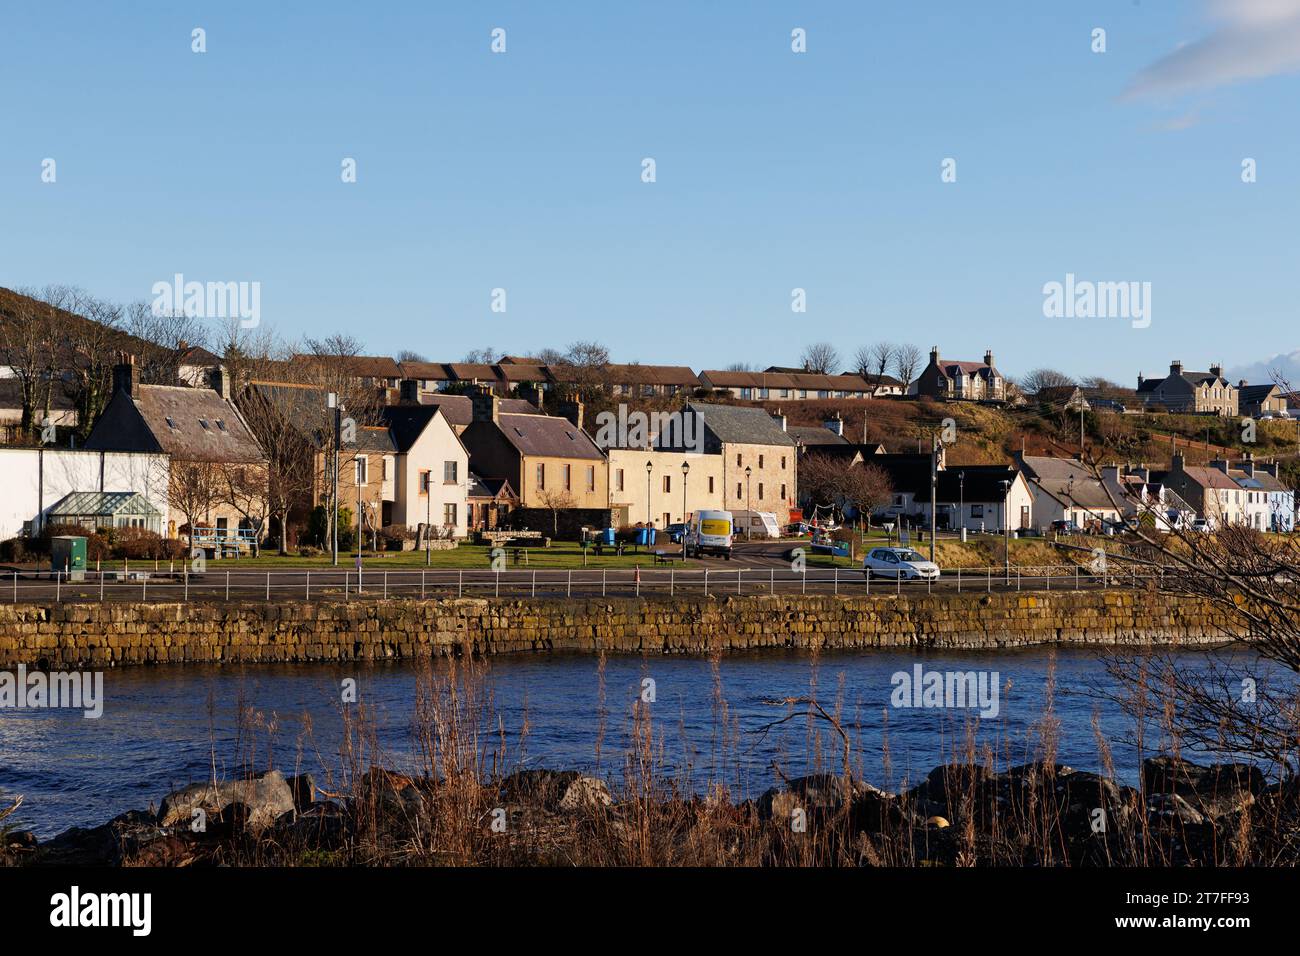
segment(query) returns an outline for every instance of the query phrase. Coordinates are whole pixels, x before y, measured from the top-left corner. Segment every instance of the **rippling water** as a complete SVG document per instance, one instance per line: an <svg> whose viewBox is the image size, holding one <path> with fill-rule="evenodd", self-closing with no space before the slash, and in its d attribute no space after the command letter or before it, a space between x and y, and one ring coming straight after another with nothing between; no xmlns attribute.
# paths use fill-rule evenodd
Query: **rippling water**
<svg viewBox="0 0 1300 956"><path fill-rule="evenodd" d="M923 776L964 737L967 711L890 708L891 675L920 663L929 670L997 670L1002 691L998 718L980 722L977 738L1013 763L1036 757L1036 728L1044 712L1049 672L1055 677L1054 712L1060 723L1058 761L1093 770L1100 764L1093 714L1112 749L1118 774L1132 781L1139 765L1129 720L1094 692L1111 684L1095 650L1029 650L988 653L858 651L827 653L770 652L724 656L714 667L707 659L679 657L610 657L603 671L604 719L601 715L602 675L598 659L586 655L508 656L480 665L504 739L509 769L520 765L586 769L618 779L631 744L633 703L651 678L657 699L649 711L666 770L698 787L715 778L742 794L754 795L774 783L773 760L788 775L810 770L809 722L802 716L761 734L763 726L790 712L772 701L815 693L829 710L839 701L852 733L857 769L877 785L892 787ZM25 795L20 822L45 837L75 825L96 825L127 809L149 807L175 786L210 777L214 760L219 774L239 774L242 753L256 746L255 766L292 772L296 763L322 777L322 764L336 768L343 729L339 682L355 677L362 701L371 707L386 764L414 767L412 731L418 669L412 664L359 667L326 665L170 666L128 668L105 673L105 715L96 721L65 710L0 710L0 793ZM240 701L268 724L238 740ZM838 747L822 724L822 766L835 769ZM719 724L719 691L735 733L727 743ZM1181 654L1185 667L1204 667L1209 651ZM1242 651L1233 659L1256 666ZM485 746L499 746L495 732Z"/></svg>

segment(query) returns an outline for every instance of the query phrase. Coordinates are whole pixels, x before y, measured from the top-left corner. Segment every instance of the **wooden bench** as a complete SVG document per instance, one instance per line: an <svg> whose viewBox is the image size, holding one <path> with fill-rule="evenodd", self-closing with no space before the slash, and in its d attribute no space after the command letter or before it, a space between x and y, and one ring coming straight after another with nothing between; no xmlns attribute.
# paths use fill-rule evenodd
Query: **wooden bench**
<svg viewBox="0 0 1300 956"><path fill-rule="evenodd" d="M670 557L664 550L656 550L653 554L654 564L667 564L671 563Z"/></svg>

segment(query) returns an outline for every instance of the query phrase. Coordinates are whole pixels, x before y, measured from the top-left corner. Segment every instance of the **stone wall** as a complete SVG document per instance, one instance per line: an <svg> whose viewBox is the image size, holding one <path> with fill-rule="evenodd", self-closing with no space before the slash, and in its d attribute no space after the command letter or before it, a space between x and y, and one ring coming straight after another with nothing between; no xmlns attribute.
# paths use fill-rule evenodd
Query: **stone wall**
<svg viewBox="0 0 1300 956"><path fill-rule="evenodd" d="M73 604L0 606L0 668L22 663L49 667L174 662L256 662L394 659L439 655L551 651L631 653L702 653L770 648L855 648L920 646L940 648L991 649L1046 644L1207 644L1227 640L1220 611L1203 603L1140 592L1085 591L1041 594L704 597L663 599L366 601L309 603Z"/></svg>

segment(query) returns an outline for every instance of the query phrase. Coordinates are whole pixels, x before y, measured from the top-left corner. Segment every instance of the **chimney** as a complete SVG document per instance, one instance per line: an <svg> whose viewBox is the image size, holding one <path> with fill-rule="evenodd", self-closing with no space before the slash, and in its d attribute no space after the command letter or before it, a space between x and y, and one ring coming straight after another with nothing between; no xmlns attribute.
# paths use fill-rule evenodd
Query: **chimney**
<svg viewBox="0 0 1300 956"><path fill-rule="evenodd" d="M939 349L937 345L931 347L932 348L930 352L930 363L937 366L939 362Z"/></svg>
<svg viewBox="0 0 1300 956"><path fill-rule="evenodd" d="M1229 463L1224 459L1217 459L1217 458L1209 462L1210 467L1216 468L1225 474L1228 474L1229 470Z"/></svg>
<svg viewBox="0 0 1300 956"><path fill-rule="evenodd" d="M842 436L844 423L841 416L838 412L824 422L825 427L837 435Z"/></svg>
<svg viewBox="0 0 1300 956"><path fill-rule="evenodd" d="M1253 456L1252 452L1246 451L1241 464L1242 471L1249 477L1254 477L1256 469L1256 465Z"/></svg>
<svg viewBox="0 0 1300 956"><path fill-rule="evenodd" d="M570 421L580 431L583 427L583 423L584 405L580 400L561 402L557 408L560 416Z"/></svg>
<svg viewBox="0 0 1300 956"><path fill-rule="evenodd" d="M402 379L399 384L399 401L406 403L419 403L419 379Z"/></svg>
<svg viewBox="0 0 1300 956"><path fill-rule="evenodd" d="M139 371L134 355L123 352L118 355L119 362L113 367L113 393L124 391L128 396L135 396L139 394Z"/></svg>
<svg viewBox="0 0 1300 956"><path fill-rule="evenodd" d="M231 398L230 383L230 374L224 365L210 369L209 380L210 386L224 401L229 402Z"/></svg>
<svg viewBox="0 0 1300 956"><path fill-rule="evenodd" d="M529 402L541 411L544 406L544 391L538 383L532 382L519 385L517 389L519 397Z"/></svg>
<svg viewBox="0 0 1300 956"><path fill-rule="evenodd" d="M1175 450L1171 459L1171 471L1178 472L1182 472L1184 469L1184 456L1181 451Z"/></svg>
<svg viewBox="0 0 1300 956"><path fill-rule="evenodd" d="M1221 378L1223 370L1221 364L1215 364L1210 366L1210 374L1216 378Z"/></svg>
<svg viewBox="0 0 1300 956"><path fill-rule="evenodd" d="M499 407L500 399L492 390L490 386L476 385L468 391L473 406L473 421L488 421L497 422L499 418Z"/></svg>
<svg viewBox="0 0 1300 956"><path fill-rule="evenodd" d="M1170 363L1170 375L1175 376L1181 376L1183 367L1181 360L1176 360Z"/></svg>
<svg viewBox="0 0 1300 956"><path fill-rule="evenodd" d="M1139 391L1141 390L1144 380L1143 372L1139 371L1137 378L1137 386Z"/></svg>
<svg viewBox="0 0 1300 956"><path fill-rule="evenodd" d="M993 354L991 350L986 350L984 357L984 365L991 367L994 365L994 358Z"/></svg>
<svg viewBox="0 0 1300 956"><path fill-rule="evenodd" d="M779 407L772 415L774 421L783 432L787 431L788 420Z"/></svg>

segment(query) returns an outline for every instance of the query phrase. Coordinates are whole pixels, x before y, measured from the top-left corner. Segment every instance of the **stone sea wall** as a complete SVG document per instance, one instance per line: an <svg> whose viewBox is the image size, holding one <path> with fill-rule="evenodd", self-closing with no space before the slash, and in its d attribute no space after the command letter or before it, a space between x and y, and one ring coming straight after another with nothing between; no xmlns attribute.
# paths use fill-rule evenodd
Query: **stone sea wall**
<svg viewBox="0 0 1300 956"><path fill-rule="evenodd" d="M271 662L379 660L467 654L486 655L516 652L707 653L776 648L826 648L915 647L993 649L1049 644L1191 645L1219 643L1237 636L1225 630L1222 612L1205 603L1146 592L1095 590L1032 595L1023 593L830 596L681 597L669 599L512 600L476 599L298 603L109 603L0 606L0 667L27 666L63 667L194 662Z"/></svg>

